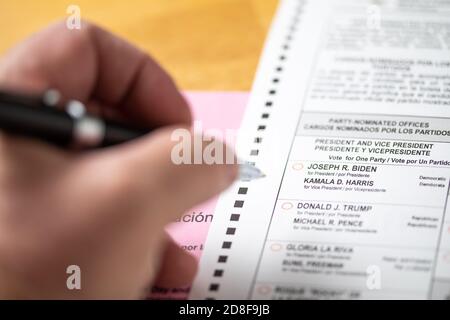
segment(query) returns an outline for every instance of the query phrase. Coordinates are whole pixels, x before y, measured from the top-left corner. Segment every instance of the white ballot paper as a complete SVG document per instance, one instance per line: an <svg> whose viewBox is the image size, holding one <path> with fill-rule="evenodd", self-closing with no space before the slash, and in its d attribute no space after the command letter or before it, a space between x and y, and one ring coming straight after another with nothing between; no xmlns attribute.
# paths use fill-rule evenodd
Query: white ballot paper
<svg viewBox="0 0 450 320"><path fill-rule="evenodd" d="M238 154L252 162L268 176L251 182L237 182L220 197L190 299L450 299L450 207L449 200L450 156L450 0L438 1L286 0L281 2L264 51L238 141Z"/></svg>

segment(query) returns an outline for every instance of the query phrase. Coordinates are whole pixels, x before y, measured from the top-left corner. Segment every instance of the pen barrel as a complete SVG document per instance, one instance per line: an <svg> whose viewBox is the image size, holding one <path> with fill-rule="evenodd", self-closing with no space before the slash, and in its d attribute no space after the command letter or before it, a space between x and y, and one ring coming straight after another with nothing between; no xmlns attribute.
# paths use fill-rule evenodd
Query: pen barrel
<svg viewBox="0 0 450 320"><path fill-rule="evenodd" d="M105 128L105 132L103 140L101 146L105 147L112 146L123 143L127 142L140 137L150 132L150 130L133 128L117 123L107 121Z"/></svg>
<svg viewBox="0 0 450 320"><path fill-rule="evenodd" d="M0 129L12 134L39 139L58 145L65 146L70 144L72 140L73 121L70 115L50 107L32 107L19 104L10 105L9 103L0 101Z"/></svg>

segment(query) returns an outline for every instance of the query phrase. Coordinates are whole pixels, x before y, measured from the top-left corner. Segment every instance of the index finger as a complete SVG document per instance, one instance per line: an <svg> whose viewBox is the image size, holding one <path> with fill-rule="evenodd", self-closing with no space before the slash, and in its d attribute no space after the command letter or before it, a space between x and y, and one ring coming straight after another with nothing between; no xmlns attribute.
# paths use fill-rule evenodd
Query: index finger
<svg viewBox="0 0 450 320"><path fill-rule="evenodd" d="M191 119L188 105L178 90L170 76L149 56L129 43L90 23L84 21L80 30L69 30L63 22L58 22L34 35L10 51L0 62L0 85L17 90L40 91L50 88L59 89L66 97L77 99L87 103L92 102L103 107L113 107L122 114L145 124L158 126L179 123L189 123Z"/></svg>

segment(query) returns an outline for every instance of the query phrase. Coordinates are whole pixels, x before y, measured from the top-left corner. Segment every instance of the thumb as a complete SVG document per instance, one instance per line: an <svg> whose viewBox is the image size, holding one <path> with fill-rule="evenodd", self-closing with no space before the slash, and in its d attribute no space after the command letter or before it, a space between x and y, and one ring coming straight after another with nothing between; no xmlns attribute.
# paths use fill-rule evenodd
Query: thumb
<svg viewBox="0 0 450 320"><path fill-rule="evenodd" d="M148 202L158 203L158 207L168 216L166 222L171 221L191 207L208 199L224 190L237 178L238 172L237 162L233 151L223 143L217 140L202 141L198 146L193 143L194 139L200 140L202 137L196 137L186 128L167 127L155 131L145 137L111 149L107 151L109 159L115 159L119 170L125 170L127 176L133 180L131 192L135 192ZM181 131L189 135L184 141L176 140L174 133ZM210 158L199 162L198 155L202 155L207 151ZM197 164L194 164L194 154L197 155ZM211 157L215 159L216 161L211 161ZM225 163L231 159L230 164ZM180 157L184 160L181 164Z"/></svg>

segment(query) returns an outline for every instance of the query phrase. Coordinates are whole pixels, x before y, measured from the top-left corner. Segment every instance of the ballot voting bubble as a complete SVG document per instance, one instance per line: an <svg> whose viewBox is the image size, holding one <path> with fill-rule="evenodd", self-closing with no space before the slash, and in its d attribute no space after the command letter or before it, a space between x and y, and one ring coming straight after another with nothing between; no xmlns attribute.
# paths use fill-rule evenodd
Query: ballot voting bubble
<svg viewBox="0 0 450 320"><path fill-rule="evenodd" d="M257 290L259 294L265 296L269 295L272 291L272 290L271 286L267 285L260 285Z"/></svg>
<svg viewBox="0 0 450 320"><path fill-rule="evenodd" d="M291 209L293 208L293 204L290 202L283 202L281 206L283 210L287 210L286 211Z"/></svg>
<svg viewBox="0 0 450 320"><path fill-rule="evenodd" d="M282 250L283 248L283 246L281 244L277 243L272 243L270 247L271 251L276 252L278 252Z"/></svg>
<svg viewBox="0 0 450 320"><path fill-rule="evenodd" d="M292 169L296 171L300 171L303 170L304 166L303 163L299 162L298 163L294 163L292 166Z"/></svg>
<svg viewBox="0 0 450 320"><path fill-rule="evenodd" d="M448 264L450 264L450 251L449 251L445 253L443 257L443 260Z"/></svg>

